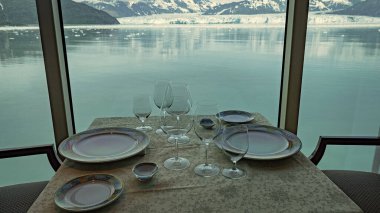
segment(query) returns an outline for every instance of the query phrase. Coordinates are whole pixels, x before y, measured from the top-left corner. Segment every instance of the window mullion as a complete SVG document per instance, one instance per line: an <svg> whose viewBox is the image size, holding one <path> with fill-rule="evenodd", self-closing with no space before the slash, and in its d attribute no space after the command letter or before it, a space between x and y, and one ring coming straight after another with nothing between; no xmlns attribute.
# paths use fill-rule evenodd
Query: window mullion
<svg viewBox="0 0 380 213"><path fill-rule="evenodd" d="M59 143L75 132L74 120L73 115L69 81L66 55L60 9L60 5L58 0L36 0L37 11L38 15L41 38L48 89L54 131L56 148L59 144Z"/></svg>
<svg viewBox="0 0 380 213"><path fill-rule="evenodd" d="M288 0L287 17L285 38L285 42L283 62L283 69L281 87L280 107L279 114L278 126L294 133L297 134L298 121L300 102L302 79L303 66L306 37L308 14L309 0Z"/></svg>

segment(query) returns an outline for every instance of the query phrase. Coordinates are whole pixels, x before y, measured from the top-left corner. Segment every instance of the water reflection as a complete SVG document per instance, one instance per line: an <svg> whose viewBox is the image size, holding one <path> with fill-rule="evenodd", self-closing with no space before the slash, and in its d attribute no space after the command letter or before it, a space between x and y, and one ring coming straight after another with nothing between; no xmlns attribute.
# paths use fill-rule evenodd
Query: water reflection
<svg viewBox="0 0 380 213"><path fill-rule="evenodd" d="M202 49L211 49L223 45L232 44L237 48L249 45L253 51L259 51L264 53L268 52L268 45L273 46L283 42L283 29L268 29L226 28L135 28L123 30L102 29L102 30L91 29L83 30L66 30L65 33L69 50L75 51L78 46L82 47L90 44L95 47L101 47L103 52L111 54L130 54L139 55L147 57L154 56L164 58L171 58L181 56L192 55L196 51ZM281 47L277 52L282 52Z"/></svg>
<svg viewBox="0 0 380 213"><path fill-rule="evenodd" d="M130 54L138 55L142 57L149 57L153 56L165 59L176 57L193 55L196 50L219 48L223 45L233 44L234 48L248 45L252 51L266 54L274 50L278 53L282 53L282 46L277 45L283 42L284 30L281 28L276 29L256 28L193 28L178 28L141 28L119 29L69 29L65 30L65 34L68 52L83 48L88 48L97 50L109 55ZM339 59L344 59L348 57L361 58L380 54L380 33L377 28L369 29L358 28L354 29L314 28L309 28L307 36L307 48L314 50L312 51L306 51L306 57L320 57L333 56ZM33 58L42 56L39 34L38 30L14 30L10 31L0 31L0 65L9 65L13 63L25 63L24 57L28 57ZM278 46L279 48L272 48Z"/></svg>
<svg viewBox="0 0 380 213"><path fill-rule="evenodd" d="M337 60L346 60L350 58L357 60L362 60L366 58L380 55L380 33L377 28L364 29L362 28L346 29L336 28L338 29L330 28L325 29L321 28L309 28L307 36L306 49L306 57L312 58L315 57L333 57Z"/></svg>
<svg viewBox="0 0 380 213"><path fill-rule="evenodd" d="M42 56L42 52L40 40L39 31L37 30L22 30L18 31L14 30L12 31L0 31L0 65L5 66L15 64L22 64L26 63L31 60L40 60Z"/></svg>

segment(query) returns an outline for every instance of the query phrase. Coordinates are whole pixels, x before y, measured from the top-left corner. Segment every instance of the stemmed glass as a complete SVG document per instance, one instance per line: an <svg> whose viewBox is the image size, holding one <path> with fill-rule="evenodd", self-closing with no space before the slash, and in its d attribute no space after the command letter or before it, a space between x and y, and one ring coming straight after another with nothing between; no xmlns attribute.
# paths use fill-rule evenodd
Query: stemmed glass
<svg viewBox="0 0 380 213"><path fill-rule="evenodd" d="M190 111L192 104L192 100L189 89L187 84L183 83L171 83L172 95L178 99L179 98L183 99L181 104L185 104L190 107L184 107L179 112L178 110L174 112L175 111L171 110L173 115L179 116L182 114L186 114ZM190 138L184 134L176 140L180 144L184 144L190 142ZM168 138L168 142L172 143L176 142L175 141L174 137L171 136Z"/></svg>
<svg viewBox="0 0 380 213"><path fill-rule="evenodd" d="M217 105L215 103L206 101L198 102L196 109L194 117L194 129L196 134L203 143L205 144L206 148L205 155L206 153L205 162L206 163L196 166L194 170L196 174L205 177L209 177L214 176L218 174L220 169L214 164L210 164L208 161L208 150L209 144L213 142L213 141L220 133L220 122L217 118L216 115L218 111Z"/></svg>
<svg viewBox="0 0 380 213"><path fill-rule="evenodd" d="M152 127L148 126L145 125L145 121L150 115L152 111L150 100L150 98L148 95L140 94L142 95L137 95L133 97L133 112L138 119L142 122L142 126L136 127L137 130L145 131L145 132L153 130L152 129Z"/></svg>
<svg viewBox="0 0 380 213"><path fill-rule="evenodd" d="M167 107L170 106L171 102L171 100L167 100L165 99L165 95L168 94L167 97L167 98L171 98L172 97L171 93L172 93L171 85L170 81L164 80L160 80L156 82L154 86L154 94L153 98L155 105L162 111L160 112L165 114L166 112ZM161 128L158 128L155 132L160 135L165 135Z"/></svg>
<svg viewBox="0 0 380 213"><path fill-rule="evenodd" d="M168 159L164 161L164 167L170 170L182 170L187 168L190 164L189 160L185 158L178 156L178 139L190 131L193 125L193 121L190 117L185 115L189 111L191 107L186 97L180 96L172 96L172 98L169 98L170 94L169 95L167 91L165 98L169 100L173 100L171 105L166 108L166 113L162 109L161 118L160 116L161 129L167 134L173 137L175 144L176 156Z"/></svg>
<svg viewBox="0 0 380 213"><path fill-rule="evenodd" d="M242 169L237 168L236 163L248 152L249 148L249 136L248 129L246 125L240 125L236 126L224 127L222 137L223 141L221 143L223 152L229 157L233 164L233 168L226 168L222 170L222 175L228 178L234 179L238 179L245 176L246 172Z"/></svg>

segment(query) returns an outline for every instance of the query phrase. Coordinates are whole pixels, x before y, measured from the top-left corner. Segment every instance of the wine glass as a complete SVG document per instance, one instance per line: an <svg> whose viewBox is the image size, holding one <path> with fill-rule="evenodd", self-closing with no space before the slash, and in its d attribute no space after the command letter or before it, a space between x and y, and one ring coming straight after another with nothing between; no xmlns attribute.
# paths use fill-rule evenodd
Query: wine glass
<svg viewBox="0 0 380 213"><path fill-rule="evenodd" d="M183 99L182 102L190 107L182 107L182 109L180 110L184 110L186 111L179 111L177 109L175 113L173 110L171 110L175 115L180 116L181 114L185 114L189 113L190 110L192 105L192 99L189 90L188 85L184 83L171 83L171 86L173 97L179 98ZM184 134L176 140L180 144L184 144L190 142L190 138ZM176 142L175 141L174 137L170 136L168 139L168 142L172 143Z"/></svg>
<svg viewBox="0 0 380 213"><path fill-rule="evenodd" d="M242 169L237 168L237 162L248 152L249 148L249 136L248 129L246 125L238 125L234 126L226 127L223 129L222 140L221 144L223 152L229 157L233 164L233 168L226 168L222 170L222 175L228 178L234 179L238 179L244 177L247 173Z"/></svg>
<svg viewBox="0 0 380 213"><path fill-rule="evenodd" d="M171 82L167 80L159 80L158 82L157 80L154 86L154 94L153 99L156 106L160 109L162 113L166 113L166 109L169 105L170 107L171 101L169 100L164 100L166 93L170 94L170 95L166 96L169 98L173 96L171 96L171 91L172 91L171 86ZM165 135L161 128L158 128L155 132L160 135Z"/></svg>
<svg viewBox="0 0 380 213"><path fill-rule="evenodd" d="M220 169L214 164L210 164L208 161L208 150L209 144L213 142L213 141L220 133L220 122L217 118L216 115L218 111L217 105L215 103L207 101L203 101L198 103L195 111L194 120L194 129L196 134L203 143L205 144L206 148L205 155L206 153L205 162L206 163L196 166L194 170L196 174L205 177L209 177L214 176L218 174Z"/></svg>
<svg viewBox="0 0 380 213"><path fill-rule="evenodd" d="M166 110L168 112L162 111L160 119L161 129L167 134L174 138L176 154L176 156L168 159L164 161L164 167L170 170L182 170L187 168L190 164L189 160L185 158L178 156L178 139L182 136L190 131L193 125L193 121L191 117L186 116L184 112L188 112L191 107L188 102L186 97L179 96L175 96L172 98L173 102Z"/></svg>
<svg viewBox="0 0 380 213"><path fill-rule="evenodd" d="M133 112L138 119L142 122L142 126L136 127L137 130L140 130L145 132L153 130L152 129L152 127L148 126L145 125L145 121L150 115L152 111L150 100L150 98L148 95L142 94L140 95L135 95L133 98Z"/></svg>

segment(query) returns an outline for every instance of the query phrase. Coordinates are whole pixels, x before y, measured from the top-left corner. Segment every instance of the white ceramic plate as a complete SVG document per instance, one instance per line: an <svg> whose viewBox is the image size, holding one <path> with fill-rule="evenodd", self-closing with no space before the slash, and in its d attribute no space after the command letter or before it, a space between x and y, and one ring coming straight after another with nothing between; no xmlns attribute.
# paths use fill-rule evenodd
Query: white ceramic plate
<svg viewBox="0 0 380 213"><path fill-rule="evenodd" d="M68 159L79 162L88 163L99 163L119 160L127 158L137 154L145 149L149 143L149 138L145 133L131 128L99 128L85 131L74 135L68 138L61 143L58 149L61 154Z"/></svg>
<svg viewBox="0 0 380 213"><path fill-rule="evenodd" d="M95 174L83 176L73 179L66 183L56 191L55 198L55 202L57 206L63 209L70 211L78 212L94 210L102 207L109 204L118 198L119 198L123 190L124 186L121 180L114 176L106 174Z"/></svg>
<svg viewBox="0 0 380 213"><path fill-rule="evenodd" d="M249 144L250 142L248 153L243 157L248 159L263 160L273 160L285 158L293 155L299 152L302 146L300 139L292 133L285 130L270 126L258 125L252 124L248 124ZM232 133L223 137L223 135L218 136L215 142L219 148L222 148L223 138L228 138L231 144L237 147L239 142L243 136L241 133ZM229 128L235 128L233 127L226 127Z"/></svg>
<svg viewBox="0 0 380 213"><path fill-rule="evenodd" d="M246 123L251 121L255 118L254 117L251 113L243 111L235 110L229 110L227 111L223 111L216 114L216 117L221 120L228 123Z"/></svg>

